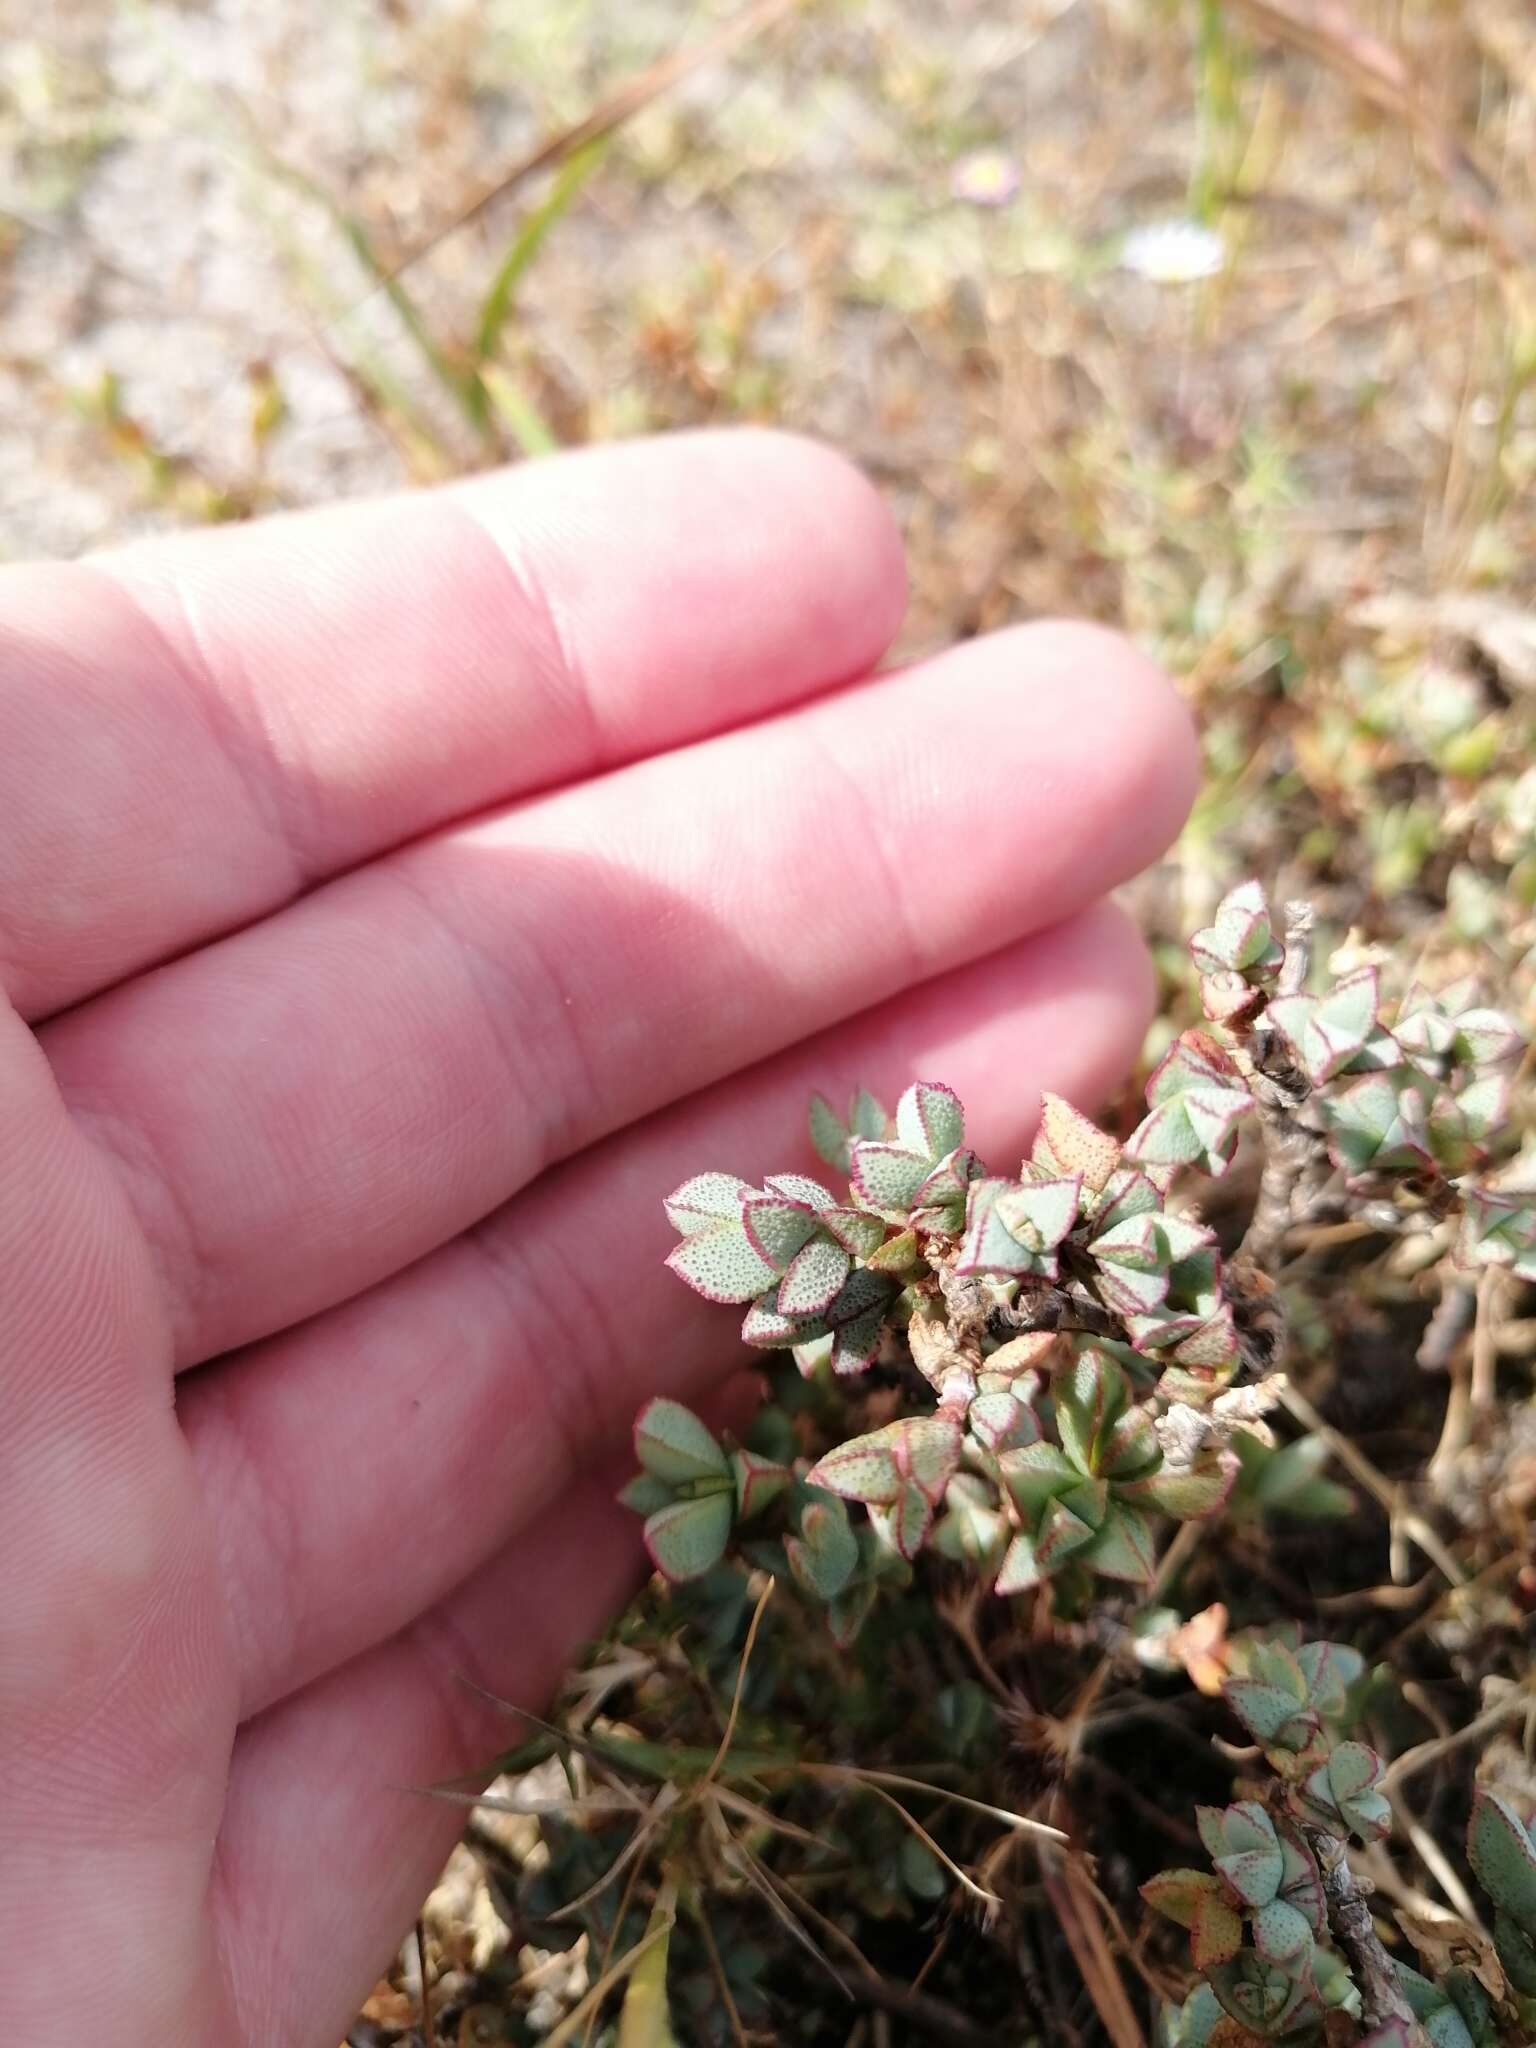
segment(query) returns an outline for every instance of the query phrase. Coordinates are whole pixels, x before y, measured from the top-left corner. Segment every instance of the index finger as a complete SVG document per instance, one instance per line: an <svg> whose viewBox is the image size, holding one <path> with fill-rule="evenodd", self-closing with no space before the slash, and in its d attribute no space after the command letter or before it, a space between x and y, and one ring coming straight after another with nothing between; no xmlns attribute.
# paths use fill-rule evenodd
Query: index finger
<svg viewBox="0 0 1536 2048"><path fill-rule="evenodd" d="M704 433L592 450L419 494L143 544L80 564L0 568L0 987L34 1020L274 909L324 878L456 817L730 727L860 674L884 653L905 601L899 538L871 485L832 451L781 433Z"/></svg>

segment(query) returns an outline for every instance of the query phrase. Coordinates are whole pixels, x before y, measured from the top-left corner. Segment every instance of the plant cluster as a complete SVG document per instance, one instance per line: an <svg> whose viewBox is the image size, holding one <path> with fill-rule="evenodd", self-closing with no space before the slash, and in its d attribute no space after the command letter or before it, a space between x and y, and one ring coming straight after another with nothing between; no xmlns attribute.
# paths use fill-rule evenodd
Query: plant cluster
<svg viewBox="0 0 1536 2048"><path fill-rule="evenodd" d="M1224 1809L1201 1807L1196 1820L1212 1869L1167 1869L1141 1887L1148 1904L1190 1931L1190 1958L1201 1979L1165 2028L1169 2048L1247 2048L1278 2041L1290 2048L1321 2048L1339 2038L1378 2048L1497 2048L1534 2017L1531 1927L1536 1924L1536 1847L1507 1803L1483 1789L1476 1794L1467 1848L1472 1868L1497 1904L1496 1956L1474 1968L1455 1962L1428 1976L1387 1955L1347 1858L1347 1843L1369 1844L1390 1832L1394 1814L1381 1788L1385 1767L1376 1750L1347 1732L1357 1718L1367 1676L1361 1656L1346 1644L1278 1639L1251 1642L1220 1691L1272 1773Z"/></svg>
<svg viewBox="0 0 1536 2048"><path fill-rule="evenodd" d="M1510 1089L1523 1046L1513 1024L1464 983L1387 998L1378 964L1357 948L1317 963L1304 905L1278 925L1256 883L1233 890L1190 946L1205 1023L1179 1033L1150 1076L1142 1118L1122 1137L1047 1094L1032 1148L1014 1176L992 1173L967 1144L962 1104L945 1085L914 1083L891 1114L862 1089L841 1116L819 1095L811 1105L810 1138L847 1193L795 1171L753 1183L717 1170L691 1178L666 1203L680 1240L668 1263L699 1294L743 1309L742 1339L794 1362L745 1445L724 1444L678 1402L653 1400L636 1423L641 1474L626 1489L657 1567L673 1585L715 1585L727 1556L787 1579L827 1611L833 1643L850 1645L882 1596L909 1590L924 1552L1002 1598L1031 1595L1036 1616L1093 1622L1130 1588L1144 1599L1131 1635L1153 1622L1167 1525L1227 1514L1235 1525L1278 1511L1315 1519L1350 1511L1351 1497L1322 1471L1329 1447L1315 1434L1281 1442L1267 1425L1288 1343L1288 1296L1271 1279L1296 1238L1342 1220L1406 1245L1421 1237L1467 1299L1482 1269L1536 1280L1536 1173L1507 1154ZM1147 1902L1187 1929L1196 1987L1163 2017L1166 2048L1334 2047L1495 2048L1536 2013L1536 1850L1508 1802L1477 1793L1468 1858L1496 1906L1496 1961L1428 1954L1421 1972L1384 1950L1349 1857L1391 1830L1381 1756L1353 1730L1373 1681L1359 1650L1290 1629L1223 1639L1203 1669L1253 1743L1231 1802L1196 1813L1210 1868L1166 1870L1142 1887ZM1226 1251L1195 1201L1247 1145L1258 1174L1250 1221ZM839 1398L856 1398L866 1427L827 1441ZM794 1385L815 1401L814 1431L788 1394Z"/></svg>
<svg viewBox="0 0 1536 2048"><path fill-rule="evenodd" d="M1373 963L1314 973L1308 910L1293 907L1283 938L1256 882L1232 891L1190 946L1209 1027L1181 1032L1150 1076L1144 1117L1123 1141L1048 1094L1032 1150L1015 1177L991 1174L966 1143L962 1105L947 1086L917 1082L890 1116L863 1090L842 1117L817 1096L809 1124L820 1157L847 1177L847 1197L798 1172L769 1175L760 1187L719 1170L690 1178L666 1203L680 1240L668 1263L701 1295L744 1307L743 1341L790 1352L804 1375L891 1380L897 1414L808 1463L724 1449L677 1403L652 1402L638 1425L642 1474L628 1491L659 1569L676 1580L710 1569L741 1526L777 1502L779 1521L753 1552L835 1607L834 1625L845 1637L928 1544L1008 1596L1050 1584L1061 1610L1081 1611L1097 1580L1145 1587L1155 1573L1161 1525L1213 1515L1233 1492L1263 1492L1262 1468L1276 1449L1261 1420L1284 1337L1282 1306L1264 1270L1297 1224L1362 1208L1392 1233L1457 1226L1457 1260L1536 1276L1536 1178L1490 1170L1522 1042L1511 1022L1463 985L1386 1004ZM1247 1127L1260 1133L1265 1160L1253 1224L1229 1261L1189 1200L1190 1176L1223 1176Z"/></svg>

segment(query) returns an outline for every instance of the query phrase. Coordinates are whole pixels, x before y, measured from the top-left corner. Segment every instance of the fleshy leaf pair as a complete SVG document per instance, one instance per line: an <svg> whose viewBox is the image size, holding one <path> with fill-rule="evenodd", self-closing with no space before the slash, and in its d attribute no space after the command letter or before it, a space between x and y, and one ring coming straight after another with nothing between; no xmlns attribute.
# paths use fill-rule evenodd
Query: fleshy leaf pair
<svg viewBox="0 0 1536 2048"><path fill-rule="evenodd" d="M1036 1441L1002 1451L995 1459L995 1470L1016 1512L1017 1525L994 1584L1005 1595L1037 1585L1070 1562L1112 1579L1146 1584L1155 1566L1155 1546L1148 1508L1184 1519L1212 1512L1226 1495L1235 1469L1234 1460L1176 1474L1163 1471L1163 1455L1148 1409L1133 1402L1123 1368L1104 1352L1093 1348L1078 1355L1052 1391L1057 1442Z"/></svg>
<svg viewBox="0 0 1536 2048"><path fill-rule="evenodd" d="M1276 997L1268 1003L1264 1019L1282 1033L1312 1086L1318 1089L1341 1072L1363 1052L1379 1024L1380 991L1377 970L1367 966L1339 979L1327 993Z"/></svg>
<svg viewBox="0 0 1536 2048"><path fill-rule="evenodd" d="M955 1157L963 1150L964 1112L955 1093L943 1085L919 1082L906 1089L897 1104L895 1137L891 1139L852 1138L849 1145L850 1187L855 1199L880 1214L904 1219L927 1206L929 1193L946 1195L948 1182L959 1172L962 1186L969 1175ZM944 1189L928 1187L937 1170L947 1163L951 1172L939 1176Z"/></svg>
<svg viewBox="0 0 1536 2048"><path fill-rule="evenodd" d="M934 1512L960 1460L962 1429L954 1417L940 1414L905 1418L839 1446L813 1469L808 1481L846 1499L864 1504L876 1529L902 1558L914 1558L928 1533Z"/></svg>
<svg viewBox="0 0 1536 2048"><path fill-rule="evenodd" d="M1151 1076L1147 1090L1150 1112L1125 1144L1126 1159L1163 1171L1194 1164L1213 1176L1224 1174L1234 1154L1241 1122L1254 1103L1240 1069L1214 1037L1201 1030L1187 1030L1176 1039Z"/></svg>
<svg viewBox="0 0 1536 2048"><path fill-rule="evenodd" d="M1419 2021L1431 2048L1498 2048L1500 2032L1493 2005L1485 1988L1470 1969L1457 1966L1447 1970L1442 1981L1435 1982L1399 1961L1394 1965L1398 1981L1414 2017ZM1400 2031L1396 2036L1384 2036L1377 2042L1379 2031L1365 2037L1359 2048L1410 2048L1409 2036L1397 2021Z"/></svg>
<svg viewBox="0 0 1536 2048"><path fill-rule="evenodd" d="M1060 1271L1057 1251L1077 1221L1082 1185L1079 1175L1064 1178L1037 1178L1016 1182L1001 1178L978 1179L969 1190L965 1235L956 1262L957 1273L1054 1280Z"/></svg>
<svg viewBox="0 0 1536 2048"><path fill-rule="evenodd" d="M818 1091L812 1094L809 1113L810 1136L816 1151L824 1162L846 1175L850 1169L850 1144L855 1139L883 1139L887 1132L889 1120L883 1107L867 1089L859 1088L851 1097L846 1119L840 1119L826 1098Z"/></svg>
<svg viewBox="0 0 1536 2048"><path fill-rule="evenodd" d="M1382 1760L1372 1748L1355 1740L1338 1744L1293 1790L1293 1801L1303 1817L1335 1833L1352 1834L1366 1844L1390 1831L1392 1820L1391 1806L1378 1787L1384 1771Z"/></svg>
<svg viewBox="0 0 1536 2048"><path fill-rule="evenodd" d="M746 1449L728 1453L693 1412L675 1401L658 1398L647 1404L637 1419L633 1436L641 1471L620 1494L621 1502L645 1516L644 1539L656 1568L673 1581L690 1579L707 1571L722 1558L736 1521L764 1509L789 1482L787 1469Z"/></svg>
<svg viewBox="0 0 1536 2048"><path fill-rule="evenodd" d="M879 1349L887 1313L897 1290L896 1280L881 1272L862 1266L852 1271L832 1301L818 1314L799 1316L786 1313L780 1305L782 1291L772 1287L749 1309L740 1333L747 1344L764 1349L793 1348L804 1371L812 1370L824 1357L837 1375L861 1372L872 1362Z"/></svg>
<svg viewBox="0 0 1536 2048"><path fill-rule="evenodd" d="M1346 1713L1349 1690L1363 1673L1363 1661L1350 1646L1319 1640L1293 1647L1281 1641L1254 1642L1247 1654L1246 1669L1223 1685L1223 1696L1276 1767L1286 1773L1321 1753L1325 1723L1336 1723Z"/></svg>
<svg viewBox="0 0 1536 2048"><path fill-rule="evenodd" d="M1268 904L1260 882L1251 879L1230 891L1219 903L1212 925L1196 932L1188 944L1190 952L1201 974L1234 973L1261 984L1271 979L1284 961L1284 950L1274 933Z"/></svg>
<svg viewBox="0 0 1536 2048"><path fill-rule="evenodd" d="M1464 1191L1464 1216L1458 1254L1466 1265L1502 1265L1523 1281L1536 1281L1536 1172L1529 1161L1495 1185L1467 1187Z"/></svg>
<svg viewBox="0 0 1536 2048"><path fill-rule="evenodd" d="M866 1258L882 1244L886 1233L881 1218L837 1203L830 1192L807 1176L772 1175L760 1190L727 1174L713 1172L694 1177L673 1193L666 1205L668 1218L684 1235L667 1264L707 1299L745 1303L773 1287L780 1312L799 1317L817 1316L829 1307L849 1277L854 1258Z"/></svg>
<svg viewBox="0 0 1536 2048"><path fill-rule="evenodd" d="M1267 1961L1303 1971L1309 1963L1314 1940L1326 1930L1326 1908L1320 1872L1312 1852L1296 1832L1276 1824L1264 1807L1253 1801L1241 1801L1224 1809L1198 1808L1197 1824L1215 1869L1250 1920L1255 1950Z"/></svg>

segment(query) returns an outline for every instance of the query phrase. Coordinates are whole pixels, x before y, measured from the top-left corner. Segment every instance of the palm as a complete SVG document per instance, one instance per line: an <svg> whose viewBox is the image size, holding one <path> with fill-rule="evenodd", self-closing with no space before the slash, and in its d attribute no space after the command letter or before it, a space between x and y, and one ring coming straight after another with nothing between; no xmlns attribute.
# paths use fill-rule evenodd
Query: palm
<svg viewBox="0 0 1536 2048"><path fill-rule="evenodd" d="M460 1678L533 1705L634 1578L637 1548L602 1470L645 1391L699 1392L717 1380L729 1333L661 1273L660 1193L709 1158L765 1161L812 1084L896 1085L916 1062L960 1083L984 1144L1013 1145L1041 1084L1091 1097L1130 1053L1144 1018L1145 970L1134 938L1096 899L1165 842L1189 793L1189 741L1173 700L1122 645L1079 629L1027 628L861 688L901 609L896 544L866 488L827 454L765 435L636 446L407 501L0 577L0 978L19 1017L0 1013L0 1365L8 1429L0 1511L0 1922L31 1927L10 2007L16 2038L40 2038L64 1998L75 2037L129 2043L333 2042L443 1856L454 1818L398 1789L465 1769L508 1739Z"/></svg>

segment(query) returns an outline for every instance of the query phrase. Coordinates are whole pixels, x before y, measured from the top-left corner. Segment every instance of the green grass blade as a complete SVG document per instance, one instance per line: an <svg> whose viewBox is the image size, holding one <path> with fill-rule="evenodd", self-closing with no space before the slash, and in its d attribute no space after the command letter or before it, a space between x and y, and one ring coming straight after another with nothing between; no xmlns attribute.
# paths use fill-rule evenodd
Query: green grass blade
<svg viewBox="0 0 1536 2048"><path fill-rule="evenodd" d="M529 214L514 237L481 303L474 350L476 363L483 362L495 354L518 287L544 245L548 235L573 202L605 152L605 142L596 142L574 153L559 170L543 202Z"/></svg>

